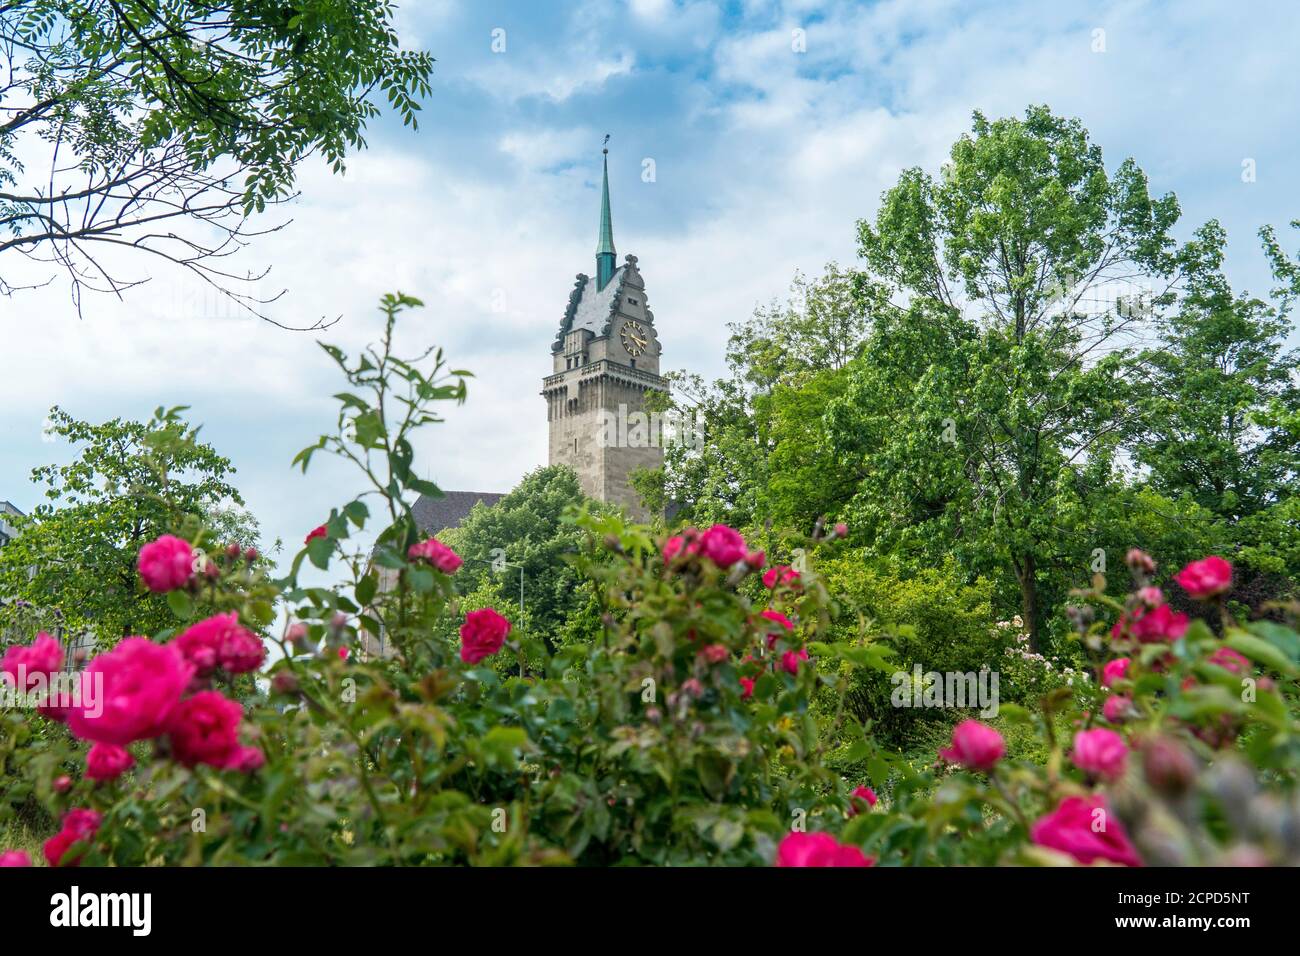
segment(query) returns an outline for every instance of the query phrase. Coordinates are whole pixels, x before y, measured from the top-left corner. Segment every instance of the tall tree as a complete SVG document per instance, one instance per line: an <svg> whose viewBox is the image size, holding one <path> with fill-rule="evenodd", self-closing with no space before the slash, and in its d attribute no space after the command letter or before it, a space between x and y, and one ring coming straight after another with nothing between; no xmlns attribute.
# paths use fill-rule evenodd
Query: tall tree
<svg viewBox="0 0 1300 956"><path fill-rule="evenodd" d="M877 431L882 441L866 458L880 481L913 484L914 490L896 486L894 506L866 487L879 519L896 510L892 520L913 520L918 501L936 524L1012 570L1018 585L1022 615L1036 644L1041 623L1040 584L1045 562L1058 561L1064 522L1079 495L1093 493L1130 418L1125 388L1129 343L1144 321L1141 309L1123 307L1123 294L1146 282L1154 305L1166 304L1177 266L1169 230L1180 214L1175 197L1151 198L1144 174L1130 158L1110 175L1082 124L1034 106L1023 117L990 121L978 113L937 180L919 169L908 170L884 196L875 223L859 223L860 252L869 266L907 306L898 335L935 350L910 356L897 341L913 381L901 382L902 418ZM867 375L846 402L875 402Z"/></svg>
<svg viewBox="0 0 1300 956"><path fill-rule="evenodd" d="M1300 354L1285 347L1291 325L1279 308L1260 299L1234 293L1222 271L1225 234L1216 221L1209 222L1186 247L1188 282L1178 307L1160 322L1160 346L1144 357L1151 371L1153 391L1146 404L1142 437L1135 450L1138 460L1150 470L1149 480L1162 494L1189 496L1205 508L1234 524L1274 503L1293 490L1300 473L1300 444L1278 422L1279 416L1300 414L1300 389L1296 380Z"/></svg>
<svg viewBox="0 0 1300 956"><path fill-rule="evenodd" d="M416 125L417 99L428 94L432 57L400 48L392 0L0 0L0 253L20 254L65 271L79 308L84 289L117 293L143 280L120 271L123 262L156 257L179 265L250 310L265 304L248 293L222 261L257 233L248 217L293 195L296 168L315 153L340 172L347 152L363 147L366 122L380 114L375 99L383 99L410 125ZM26 281L0 271L0 293L8 294Z"/></svg>
<svg viewBox="0 0 1300 956"><path fill-rule="evenodd" d="M565 466L547 466L528 473L514 489L491 507L477 505L460 525L441 536L466 562L455 578L461 593L481 592L496 593L502 606L519 605L521 580L527 629L536 633L550 646L569 618L586 605L591 591L565 557L577 552L583 536L579 529L563 520L567 507L585 502L576 474Z"/></svg>
<svg viewBox="0 0 1300 956"><path fill-rule="evenodd" d="M78 455L70 464L34 468L31 480L45 486L45 501L19 522L19 534L0 550L0 592L8 599L20 599L46 612L58 610L71 633L92 632L103 643L131 633L153 634L177 623L164 598L142 589L135 564L140 547L164 533L185 533L187 526L212 528L222 543L234 541L246 547L257 547L257 522L243 508L243 499L229 480L234 470L230 461L197 438L197 430L182 421L178 409L160 411L149 423L115 419L99 424L78 420L56 406L50 413L50 434L79 447Z"/></svg>
<svg viewBox="0 0 1300 956"><path fill-rule="evenodd" d="M853 494L853 472L845 470L822 440L822 415L829 402L843 391L843 369L858 355L880 310L887 308L882 287L831 261L819 277L795 276L788 300L758 308L749 319L731 324L727 355L730 376L707 385L695 375L674 378L678 412L701 424L704 434L701 448L686 443L666 448L666 497L682 504L682 519L704 524L719 521L756 528L770 523L808 533L815 518L837 511Z"/></svg>

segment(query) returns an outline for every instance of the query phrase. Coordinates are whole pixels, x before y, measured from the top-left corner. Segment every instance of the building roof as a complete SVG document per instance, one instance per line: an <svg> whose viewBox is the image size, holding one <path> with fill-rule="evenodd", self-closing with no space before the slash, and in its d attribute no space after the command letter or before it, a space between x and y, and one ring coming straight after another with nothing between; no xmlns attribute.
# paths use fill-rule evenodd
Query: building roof
<svg viewBox="0 0 1300 956"><path fill-rule="evenodd" d="M434 533L456 527L466 518L474 506L480 502L489 507L494 505L505 495L501 493L462 491L444 491L443 496L436 498L422 494L412 507L413 515L419 527L425 532Z"/></svg>

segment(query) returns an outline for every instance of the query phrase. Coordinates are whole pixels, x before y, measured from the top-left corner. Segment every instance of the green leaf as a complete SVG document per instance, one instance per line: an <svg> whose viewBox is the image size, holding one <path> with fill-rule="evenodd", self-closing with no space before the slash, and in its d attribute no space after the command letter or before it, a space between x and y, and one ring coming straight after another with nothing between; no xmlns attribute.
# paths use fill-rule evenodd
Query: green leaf
<svg viewBox="0 0 1300 956"><path fill-rule="evenodd" d="M369 605L376 593L378 588L378 575L372 572L362 577L358 582L355 591L356 601L363 607Z"/></svg>
<svg viewBox="0 0 1300 956"><path fill-rule="evenodd" d="M183 590L173 590L167 594L166 600L169 607L177 618L181 620L187 620L191 618L194 612L194 603L189 594Z"/></svg>
<svg viewBox="0 0 1300 956"><path fill-rule="evenodd" d="M1240 652L1255 662L1285 674L1294 674L1297 669L1295 664L1280 650L1273 644L1265 640L1243 632L1234 630L1230 631L1224 643L1229 647Z"/></svg>

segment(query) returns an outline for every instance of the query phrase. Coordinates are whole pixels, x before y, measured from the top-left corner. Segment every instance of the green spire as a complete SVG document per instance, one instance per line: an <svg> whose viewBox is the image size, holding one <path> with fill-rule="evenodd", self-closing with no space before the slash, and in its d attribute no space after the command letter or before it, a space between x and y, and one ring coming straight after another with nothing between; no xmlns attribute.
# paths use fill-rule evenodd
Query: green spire
<svg viewBox="0 0 1300 956"><path fill-rule="evenodd" d="M597 290L603 288L612 277L615 270L615 262L616 252L612 235L612 220L610 206L608 174L608 149L604 147L602 199L598 246L596 251L597 265Z"/></svg>

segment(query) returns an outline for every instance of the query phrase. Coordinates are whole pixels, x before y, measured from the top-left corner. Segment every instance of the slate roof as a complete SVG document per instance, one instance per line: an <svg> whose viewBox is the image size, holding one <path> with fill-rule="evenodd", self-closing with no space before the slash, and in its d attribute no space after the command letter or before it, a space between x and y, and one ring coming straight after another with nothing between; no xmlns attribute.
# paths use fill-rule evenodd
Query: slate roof
<svg viewBox="0 0 1300 956"><path fill-rule="evenodd" d="M434 533L458 526L468 515L476 503L481 502L490 507L496 504L504 495L503 493L458 491L444 491L444 496L438 499L422 494L413 506L413 514L419 527L425 532Z"/></svg>
<svg viewBox="0 0 1300 956"><path fill-rule="evenodd" d="M583 328L596 336L606 335L618 297L622 290L627 267L621 265L613 274L610 281L601 289L596 289L596 283L583 273L578 275L557 335L551 351L558 352L562 350L564 336L571 331Z"/></svg>

